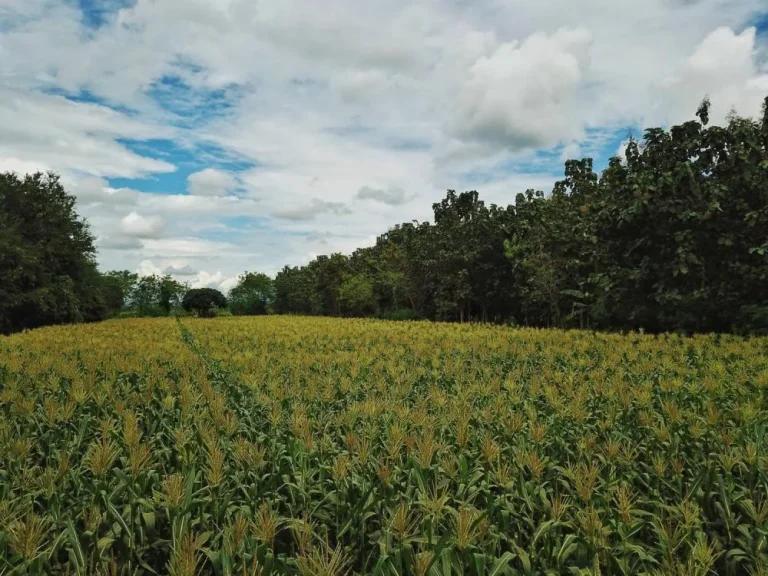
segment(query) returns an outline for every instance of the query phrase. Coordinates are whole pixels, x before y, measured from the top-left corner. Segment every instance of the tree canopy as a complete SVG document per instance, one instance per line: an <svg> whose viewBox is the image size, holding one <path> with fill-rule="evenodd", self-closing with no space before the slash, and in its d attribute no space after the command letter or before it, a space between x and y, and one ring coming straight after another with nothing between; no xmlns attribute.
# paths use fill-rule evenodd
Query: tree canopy
<svg viewBox="0 0 768 576"><path fill-rule="evenodd" d="M433 206L434 222L414 222L397 225L378 238L374 247L358 249L349 257L339 254L319 257L303 267L284 268L275 278L277 312L309 314L375 314L454 320L513 322L527 325L613 329L758 332L768 330L768 109L759 121L732 116L725 127L709 126L709 102L705 100L697 113L698 119L667 129L649 128L641 141L630 140L624 158L613 158L599 175L590 158L566 161L565 175L550 194L532 190L517 195L515 203L505 207L484 204L476 191L452 192Z"/></svg>
<svg viewBox="0 0 768 576"><path fill-rule="evenodd" d="M274 281L264 273L245 272L240 276L236 286L229 292L229 306L233 315L261 315L266 314L274 299Z"/></svg>
<svg viewBox="0 0 768 576"><path fill-rule="evenodd" d="M226 308L227 304L227 298L219 291L212 288L197 288L188 290L184 296L182 304L183 309L189 312L194 312L203 317L208 317L212 316L216 308Z"/></svg>
<svg viewBox="0 0 768 576"><path fill-rule="evenodd" d="M39 173L22 177L12 173L0 173L0 332L10 332L49 324L87 321L100 319L105 314L105 303L99 285L99 276L95 261L94 239L87 224L75 211L75 199L66 193L57 175Z"/></svg>

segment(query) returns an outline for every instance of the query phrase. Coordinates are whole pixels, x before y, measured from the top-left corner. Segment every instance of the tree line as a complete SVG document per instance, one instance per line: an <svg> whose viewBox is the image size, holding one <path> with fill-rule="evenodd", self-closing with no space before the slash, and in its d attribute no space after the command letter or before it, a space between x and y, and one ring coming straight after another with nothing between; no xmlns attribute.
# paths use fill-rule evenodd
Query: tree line
<svg viewBox="0 0 768 576"><path fill-rule="evenodd" d="M377 238L375 245L344 254L321 255L304 266L284 267L273 279L263 274L245 272L225 302L230 314L297 314L508 323L529 326L622 330L768 333L768 97L760 120L731 116L723 127L709 125L709 103L706 99L697 111L697 119L666 129L648 128L640 141L630 139L623 158L612 158L601 173L595 172L591 158L566 161L564 177L549 194L528 189L506 207L483 203L476 191L458 193L452 190L433 207L433 222L409 222L396 225ZM140 277L129 272L99 273L95 265L93 244L86 223L74 216L74 199L66 194L55 175L18 177L6 173L0 180L0 330L7 331L49 323L93 320L116 314L160 315L182 307L188 288L169 277Z"/></svg>
<svg viewBox="0 0 768 576"><path fill-rule="evenodd" d="M476 192L452 192L433 206L434 222L401 223L379 237L373 247L358 249L349 257L339 254L319 257L304 267L286 267L276 276L274 310L279 313L413 317L450 321L512 322L531 326L660 331L767 331L768 320L768 97L760 122L731 115L726 127L709 126L709 102L705 99L697 113L698 119L667 129L647 129L641 141L629 140L624 158L612 158L601 174L595 173L591 159L566 161L564 179L555 184L551 195L531 190L517 195L515 203L505 207L484 204Z"/></svg>

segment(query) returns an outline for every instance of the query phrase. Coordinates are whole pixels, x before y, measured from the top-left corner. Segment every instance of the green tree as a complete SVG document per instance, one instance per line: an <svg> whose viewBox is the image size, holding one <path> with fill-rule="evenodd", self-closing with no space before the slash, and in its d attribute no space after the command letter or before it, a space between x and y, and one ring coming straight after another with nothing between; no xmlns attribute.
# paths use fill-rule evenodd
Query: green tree
<svg viewBox="0 0 768 576"><path fill-rule="evenodd" d="M166 275L158 280L158 292L159 299L158 303L161 309L168 315L174 307L179 307L185 294L188 289L188 285L178 282L171 275Z"/></svg>
<svg viewBox="0 0 768 576"><path fill-rule="evenodd" d="M103 274L101 280L105 304L110 314L114 314L119 312L132 304L134 291L138 280L138 274L123 269L123 271L110 271Z"/></svg>
<svg viewBox="0 0 768 576"><path fill-rule="evenodd" d="M666 130L655 128L646 130L642 143L629 142L625 162L614 159L602 175L590 210L597 247L588 281L596 296L593 311L602 326L652 330L721 331L736 329L760 330L768 327L760 310L768 308L768 254L765 249L768 226L768 110L764 109L762 122L732 116L726 127L708 126L709 104L706 100L698 110L699 119Z"/></svg>
<svg viewBox="0 0 768 576"><path fill-rule="evenodd" d="M231 312L235 315L260 315L267 314L268 310L275 298L275 283L270 277L262 273L245 272L239 277L238 284L229 292L229 304Z"/></svg>
<svg viewBox="0 0 768 576"><path fill-rule="evenodd" d="M95 261L94 240L87 224L75 211L75 198L66 192L58 176L52 173L28 175L22 178L12 173L1 173L0 178L0 290L0 331L5 333L50 324L101 319L106 310L100 290Z"/></svg>
<svg viewBox="0 0 768 576"><path fill-rule="evenodd" d="M352 274L346 276L343 280L339 290L339 294L338 298L341 305L341 309L347 314L357 316L362 316L376 312L376 300L373 285L368 278L361 274Z"/></svg>
<svg viewBox="0 0 768 576"><path fill-rule="evenodd" d="M349 257L339 254L320 256L304 267L285 268L276 276L274 308L278 313L383 315L408 307L415 316L441 320L510 321L534 326L661 330L768 332L768 98L760 121L732 116L725 127L709 126L709 103L705 100L697 112L698 119L668 129L649 128L641 141L630 140L624 159L613 158L599 175L589 158L566 160L563 177L549 194L532 190L517 195L515 203L506 207L486 206L475 191L457 193L450 189L443 200L433 205L434 221L398 224L377 238L375 245L357 250Z"/></svg>
<svg viewBox="0 0 768 576"><path fill-rule="evenodd" d="M196 289L191 289L186 292L183 299L182 304L183 309L189 312L195 312L201 317L210 317L214 315L216 309L226 308L227 304L227 300L221 292L215 289L209 288L200 288Z"/></svg>
<svg viewBox="0 0 768 576"><path fill-rule="evenodd" d="M160 304L161 298L160 286L161 282L161 278L156 275L147 275L139 278L132 295L133 302L133 306L139 316L162 316L165 312L163 308Z"/></svg>

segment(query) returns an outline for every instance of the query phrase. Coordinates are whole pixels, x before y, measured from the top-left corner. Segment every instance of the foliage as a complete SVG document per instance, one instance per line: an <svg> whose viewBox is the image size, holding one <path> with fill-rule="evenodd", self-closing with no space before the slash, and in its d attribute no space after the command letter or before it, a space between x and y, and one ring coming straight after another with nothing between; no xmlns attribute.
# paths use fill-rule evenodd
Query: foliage
<svg viewBox="0 0 768 576"><path fill-rule="evenodd" d="M266 315L275 297L274 282L270 277L263 273L244 272L238 279L238 284L229 292L229 306L233 315Z"/></svg>
<svg viewBox="0 0 768 576"><path fill-rule="evenodd" d="M227 305L227 300L221 292L215 289L209 288L200 288L187 291L182 302L182 308L188 312L195 312L202 317L211 317L216 315L215 311L218 307L224 309Z"/></svg>
<svg viewBox="0 0 768 576"><path fill-rule="evenodd" d="M668 129L647 129L642 142L630 141L624 159L614 158L599 176L590 158L566 161L564 177L549 195L529 189L506 208L484 204L475 191L460 193L450 190L442 201L433 205L434 223L403 223L378 238L375 246L357 250L350 256L321 256L304 267L285 268L275 277L277 313L386 315L391 311L410 307L413 316L438 320L508 322L532 326L585 327L628 330L703 332L768 332L768 233L768 112L760 122L733 116L726 127L708 126L709 103L705 100L698 112L699 119Z"/></svg>
<svg viewBox="0 0 768 576"><path fill-rule="evenodd" d="M131 291L131 306L136 309L139 316L167 316L173 308L180 306L187 290L187 286L178 282L169 275L162 276L154 275L148 275L137 279Z"/></svg>
<svg viewBox="0 0 768 576"><path fill-rule="evenodd" d="M128 271L111 271L101 275L102 293L103 293L106 307L110 315L117 315L133 302L133 292L138 281L138 274L132 273Z"/></svg>
<svg viewBox="0 0 768 576"><path fill-rule="evenodd" d="M339 294L338 298L345 313L355 316L361 316L374 313L377 305L372 284L363 274L354 274L345 276L339 289Z"/></svg>
<svg viewBox="0 0 768 576"><path fill-rule="evenodd" d="M105 305L101 292L94 257L94 240L85 221L76 215L74 197L67 194L56 175L39 173L22 178L12 173L0 173L0 295L0 334L48 324L77 322L100 319L104 315Z"/></svg>
<svg viewBox="0 0 768 576"><path fill-rule="evenodd" d="M18 574L421 574L425 575L634 574L761 574L768 563L768 481L765 433L768 422L768 339L754 337L615 334L478 326L271 316L214 320L132 319L72 327L50 327L0 339L0 572Z"/></svg>

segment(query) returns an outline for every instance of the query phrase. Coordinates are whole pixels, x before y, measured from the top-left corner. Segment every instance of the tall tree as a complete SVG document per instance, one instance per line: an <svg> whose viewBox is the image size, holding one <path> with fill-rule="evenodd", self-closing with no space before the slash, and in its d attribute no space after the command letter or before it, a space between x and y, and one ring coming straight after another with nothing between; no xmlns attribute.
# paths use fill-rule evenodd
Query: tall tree
<svg viewBox="0 0 768 576"><path fill-rule="evenodd" d="M28 175L22 178L12 173L1 173L0 179L0 332L9 332L49 324L99 319L105 314L105 307L96 270L94 240L87 224L75 211L75 198L66 192L57 175L51 173Z"/></svg>

